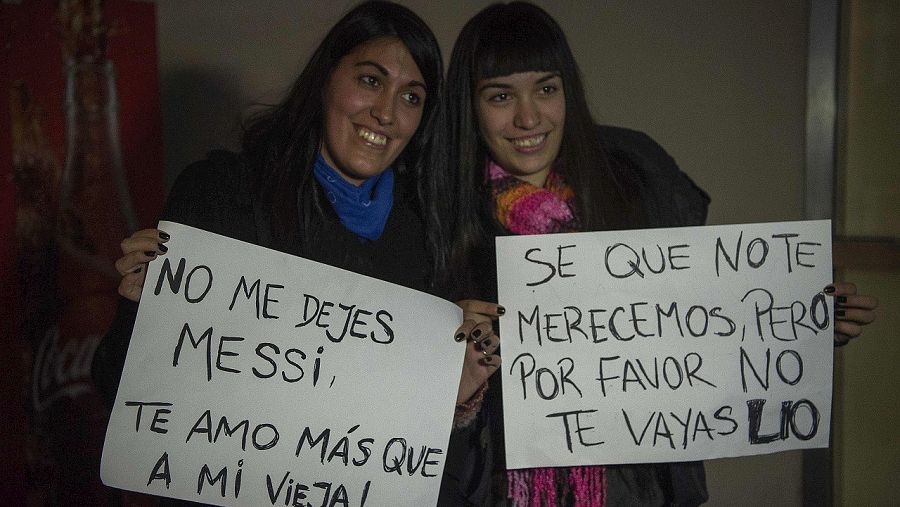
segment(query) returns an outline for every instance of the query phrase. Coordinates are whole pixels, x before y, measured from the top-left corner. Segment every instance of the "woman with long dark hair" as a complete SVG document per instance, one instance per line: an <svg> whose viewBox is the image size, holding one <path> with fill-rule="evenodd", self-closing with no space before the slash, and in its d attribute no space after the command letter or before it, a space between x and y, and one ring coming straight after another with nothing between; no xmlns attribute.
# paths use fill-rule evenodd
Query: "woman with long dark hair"
<svg viewBox="0 0 900 507"><path fill-rule="evenodd" d="M442 294L438 275L446 269L449 257L449 236L445 231L450 201L448 172L433 145L444 141L446 124L442 111L443 64L437 41L428 26L409 9L389 2L372 1L352 9L329 31L283 101L251 118L244 132L241 154L217 151L182 171L169 196L161 218L296 255L419 290ZM121 374L148 263L166 252L167 233L147 228L122 241L123 256L115 264L123 277L118 290L124 299L115 322L94 357L94 377L108 403L112 404ZM471 415L467 404L499 363L490 325L467 322L456 332L456 341L469 340L457 401L461 420ZM458 481L453 480L442 487L442 501L453 505ZM452 467L455 444L451 440L446 468ZM462 428L452 438L465 440L468 436Z"/></svg>
<svg viewBox="0 0 900 507"><path fill-rule="evenodd" d="M455 240L451 259L458 276L460 294L496 301L496 259L493 238L499 235L588 231L702 225L705 221L709 199L677 166L670 156L647 135L629 129L595 126L586 102L579 72L564 33L552 17L540 8L524 2L491 5L472 18L461 31L454 46L447 76L447 113L451 131L445 155L458 172ZM701 462L549 468L505 471L503 451L503 423L500 378L494 375L479 417L492 436L483 461L494 470L492 484L481 489L483 504L600 506L657 505L698 505L707 499L704 470ZM836 340L843 341L859 334L859 325L872 321L875 299L857 295L852 284L836 284L829 289L841 297L844 315L836 325ZM495 319L497 306L473 301L466 305L470 316Z"/></svg>

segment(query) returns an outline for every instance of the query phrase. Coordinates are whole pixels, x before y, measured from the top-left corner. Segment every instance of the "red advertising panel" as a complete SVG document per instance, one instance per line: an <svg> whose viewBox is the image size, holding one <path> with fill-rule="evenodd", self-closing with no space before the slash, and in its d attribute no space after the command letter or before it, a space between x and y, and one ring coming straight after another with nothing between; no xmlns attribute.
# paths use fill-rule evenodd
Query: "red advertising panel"
<svg viewBox="0 0 900 507"><path fill-rule="evenodd" d="M90 379L91 356L116 311L118 276L112 264L120 254L119 241L134 230L154 224L164 196L154 5L146 1L24 1L0 4L0 83L5 97L0 102L0 201L3 207L0 216L0 285L7 289L2 292L2 335L4 381L2 401L8 423L2 435L12 479L3 485L2 498L24 505L109 505L121 503L120 493L101 485L99 478L100 454L108 416Z"/></svg>

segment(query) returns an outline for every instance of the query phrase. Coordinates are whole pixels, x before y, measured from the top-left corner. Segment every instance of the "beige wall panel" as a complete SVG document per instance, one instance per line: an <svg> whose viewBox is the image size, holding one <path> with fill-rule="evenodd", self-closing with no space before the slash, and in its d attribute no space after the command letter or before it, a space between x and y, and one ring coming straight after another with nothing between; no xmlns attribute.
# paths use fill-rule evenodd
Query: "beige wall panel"
<svg viewBox="0 0 900 507"><path fill-rule="evenodd" d="M868 294L875 294L881 299L878 320L867 329L863 339L836 352L834 439L833 447L835 505L857 506L870 505L897 505L897 478L900 473L900 449L896 437L898 409L900 405L900 381L897 376L900 359L900 341L896 337L900 323L900 272L885 273L850 271L845 274L845 278L853 281Z"/></svg>
<svg viewBox="0 0 900 507"><path fill-rule="evenodd" d="M900 326L900 266L897 243L900 239L900 22L900 4L895 0L855 0L846 3L846 88L843 162L840 173L842 217L840 233L846 236L876 236L893 241L893 251L886 240L884 249L865 253L871 271L847 271L843 277L854 282L867 294L875 294L880 300L877 322L865 331L865 338L836 354L835 388L834 465L835 505L897 505L896 478L900 473L900 446L895 435L900 404L900 381L897 376L900 352L897 330ZM851 267L855 259L847 259Z"/></svg>
<svg viewBox="0 0 900 507"><path fill-rule="evenodd" d="M850 29L848 45L846 145L843 179L844 235L875 236L900 238L900 1L856 1L850 3Z"/></svg>

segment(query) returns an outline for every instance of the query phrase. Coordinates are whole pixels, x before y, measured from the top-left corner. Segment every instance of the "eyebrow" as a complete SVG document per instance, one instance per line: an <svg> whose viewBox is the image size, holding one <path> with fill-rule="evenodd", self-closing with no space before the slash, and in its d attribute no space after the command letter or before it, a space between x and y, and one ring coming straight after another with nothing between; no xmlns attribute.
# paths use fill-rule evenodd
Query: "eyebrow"
<svg viewBox="0 0 900 507"><path fill-rule="evenodd" d="M367 60L354 64L355 67L371 66L378 70L379 73L386 77L390 77L390 72L382 65L376 62ZM406 85L412 87L419 87L425 90L427 89L424 83L420 82L416 80L412 80Z"/></svg>
<svg viewBox="0 0 900 507"><path fill-rule="evenodd" d="M490 88L503 89L511 89L514 87L507 83L500 81L489 81L485 83L485 84L478 88L477 92L480 93L485 90ZM537 80L535 84L541 84L554 78L561 78L560 72L551 72Z"/></svg>

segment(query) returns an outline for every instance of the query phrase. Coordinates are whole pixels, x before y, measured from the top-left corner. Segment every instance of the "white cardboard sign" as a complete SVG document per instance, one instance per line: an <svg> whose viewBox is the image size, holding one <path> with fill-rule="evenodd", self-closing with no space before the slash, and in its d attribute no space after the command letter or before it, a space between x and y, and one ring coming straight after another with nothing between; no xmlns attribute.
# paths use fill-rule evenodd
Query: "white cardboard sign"
<svg viewBox="0 0 900 507"><path fill-rule="evenodd" d="M106 436L101 468L103 483L114 487L218 505L322 505L326 506L435 505L447 450L464 350L452 337L461 320L461 310L447 301L396 285L174 223L159 224L171 237L168 253L150 264L132 339Z"/></svg>
<svg viewBox="0 0 900 507"><path fill-rule="evenodd" d="M821 292L832 278L830 221L812 221L607 232L497 237L499 301L508 310L501 320L506 459L508 468L684 461L828 446L831 400L833 320L832 299Z"/></svg>

